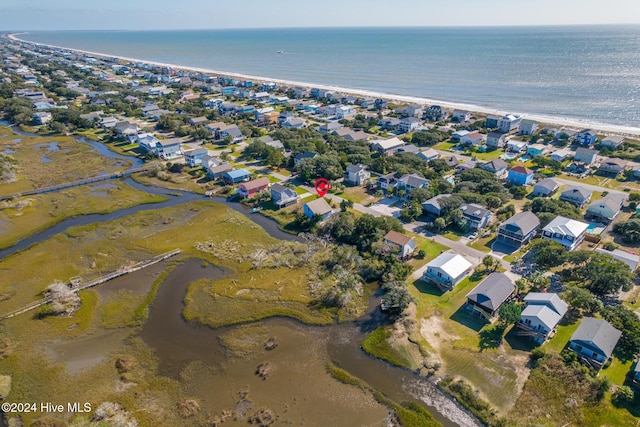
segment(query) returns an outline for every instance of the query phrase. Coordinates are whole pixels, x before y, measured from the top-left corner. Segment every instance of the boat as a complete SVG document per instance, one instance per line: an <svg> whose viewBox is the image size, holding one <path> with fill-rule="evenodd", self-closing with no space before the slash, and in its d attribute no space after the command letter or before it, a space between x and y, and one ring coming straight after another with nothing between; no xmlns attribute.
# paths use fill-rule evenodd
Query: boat
<svg viewBox="0 0 640 427"><path fill-rule="evenodd" d="M277 53L279 54L283 54L286 53L282 50L278 50Z"/></svg>

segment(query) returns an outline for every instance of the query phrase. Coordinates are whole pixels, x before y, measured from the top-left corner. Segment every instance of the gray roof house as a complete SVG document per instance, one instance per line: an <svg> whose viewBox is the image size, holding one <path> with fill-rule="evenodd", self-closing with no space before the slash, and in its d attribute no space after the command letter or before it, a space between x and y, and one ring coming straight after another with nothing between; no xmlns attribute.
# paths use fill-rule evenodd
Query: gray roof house
<svg viewBox="0 0 640 427"><path fill-rule="evenodd" d="M444 198L447 198L451 196L451 194L439 194L424 202L422 204L423 211L436 217L438 217L441 215L441 211L440 200Z"/></svg>
<svg viewBox="0 0 640 427"><path fill-rule="evenodd" d="M491 172L499 178L503 178L506 176L508 164L504 160L500 159L496 159L486 163L481 166L481 169Z"/></svg>
<svg viewBox="0 0 640 427"><path fill-rule="evenodd" d="M406 144L405 142L401 140L396 137L388 139L374 141L371 146L372 149L376 151L381 155L390 155L396 152L398 148Z"/></svg>
<svg viewBox="0 0 640 427"><path fill-rule="evenodd" d="M271 186L270 190L272 201L278 208L281 208L297 202L299 197L296 191L279 183L276 183Z"/></svg>
<svg viewBox="0 0 640 427"><path fill-rule="evenodd" d="M605 320L585 317L570 339L569 344L569 348L576 352L582 361L587 363L599 370L611 356L614 349L622 333Z"/></svg>
<svg viewBox="0 0 640 427"><path fill-rule="evenodd" d="M626 264L632 272L635 272L640 262L640 256L618 249L614 249L613 251L609 251L603 248L596 248L596 252L602 253L610 256L617 260Z"/></svg>
<svg viewBox="0 0 640 427"><path fill-rule="evenodd" d="M580 147L576 149L574 157L574 161L583 163L588 165L592 165L596 162L597 158L598 150L589 149L584 147Z"/></svg>
<svg viewBox="0 0 640 427"><path fill-rule="evenodd" d="M424 188L428 187L429 181L421 176L414 174L406 174L402 176L398 179L397 187L405 189L408 193L409 192L414 189L420 188Z"/></svg>
<svg viewBox="0 0 640 427"><path fill-rule="evenodd" d="M540 181L535 184L532 194L537 197L548 197L554 194L558 190L559 186L558 182L551 178L547 178Z"/></svg>
<svg viewBox="0 0 640 427"><path fill-rule="evenodd" d="M319 198L312 201L304 204L303 209L303 214L312 220L318 214L321 218L321 222L327 219L334 213L331 207L324 198Z"/></svg>
<svg viewBox="0 0 640 427"><path fill-rule="evenodd" d="M613 176L617 177L627 168L628 162L624 160L616 158L606 158L600 163L599 170L600 172L613 175Z"/></svg>
<svg viewBox="0 0 640 427"><path fill-rule="evenodd" d="M576 249L583 241L589 224L579 221L561 216L558 216L542 229L541 238L553 240L564 246L570 251Z"/></svg>
<svg viewBox="0 0 640 427"><path fill-rule="evenodd" d="M491 321L495 318L501 305L506 301L514 294L516 287L509 277L503 273L494 272L488 276L470 292L467 295L467 301L465 308L473 314L484 318Z"/></svg>
<svg viewBox="0 0 640 427"><path fill-rule="evenodd" d="M460 207L463 217L469 225L471 230L477 230L482 229L488 225L491 220L492 216L492 212L480 205L476 204L471 204L463 203Z"/></svg>
<svg viewBox="0 0 640 427"><path fill-rule="evenodd" d="M359 186L364 185L370 178L371 174L367 169L365 165L361 164L354 165L352 164L348 166L347 165L344 180L351 184Z"/></svg>
<svg viewBox="0 0 640 427"><path fill-rule="evenodd" d="M555 334L556 328L562 318L568 310L568 305L555 293L545 293L531 292L525 296L524 301L527 305L521 314L521 318L517 324L519 336L527 336L539 344L543 343Z"/></svg>
<svg viewBox="0 0 640 427"><path fill-rule="evenodd" d="M582 187L576 186L570 186L563 191L560 196L558 200L566 201L575 205L581 208L587 203L591 200L592 191Z"/></svg>
<svg viewBox="0 0 640 427"><path fill-rule="evenodd" d="M608 195L589 204L584 217L587 219L599 221L607 223L610 222L617 217L620 212L623 203L625 199L623 195L613 194L608 194Z"/></svg>
<svg viewBox="0 0 640 427"><path fill-rule="evenodd" d="M540 226L540 221L536 215L528 210L514 215L500 225L498 231L497 241L499 242L518 247L530 241L536 234Z"/></svg>
<svg viewBox="0 0 640 427"><path fill-rule="evenodd" d="M616 149L622 145L625 141L624 137L620 136L612 135L614 136L608 136L603 139L600 143L601 146L604 147L612 149Z"/></svg>
<svg viewBox="0 0 640 427"><path fill-rule="evenodd" d="M439 158L439 153L435 150L431 148L425 148L427 149L422 149L418 154L419 157L424 160L429 161L434 160Z"/></svg>
<svg viewBox="0 0 640 427"><path fill-rule="evenodd" d="M487 147L494 149L496 149L504 146L506 142L505 139L505 134L501 132L489 132L487 136L486 143Z"/></svg>
<svg viewBox="0 0 640 427"><path fill-rule="evenodd" d="M461 255L453 252L444 252L428 263L422 277L422 280L432 283L442 290L445 291L452 289L466 276L472 267L471 263Z"/></svg>

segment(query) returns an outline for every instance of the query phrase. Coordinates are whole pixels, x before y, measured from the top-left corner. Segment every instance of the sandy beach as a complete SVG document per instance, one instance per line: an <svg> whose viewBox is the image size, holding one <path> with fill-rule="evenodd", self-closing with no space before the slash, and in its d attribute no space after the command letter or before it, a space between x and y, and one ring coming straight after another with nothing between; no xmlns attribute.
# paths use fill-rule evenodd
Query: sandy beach
<svg viewBox="0 0 640 427"><path fill-rule="evenodd" d="M316 88L354 96L376 98L381 98L394 103L405 103L429 105L436 104L448 109L459 109L487 115L522 114L525 118L538 121L539 123L578 130L589 128L601 132L635 137L640 136L640 127L624 126L556 116L537 115L518 111L507 111L483 107L471 104L447 102L442 100L393 94L388 93L317 84L250 75L210 69L173 64L90 51L23 40L17 36L28 34L27 32L8 34L8 38L14 41L44 47L67 50L72 52L88 54L98 57L117 58L123 61L148 64L163 67L168 67L178 70L231 77L242 80L251 80L259 82L273 82L283 86L311 88Z"/></svg>

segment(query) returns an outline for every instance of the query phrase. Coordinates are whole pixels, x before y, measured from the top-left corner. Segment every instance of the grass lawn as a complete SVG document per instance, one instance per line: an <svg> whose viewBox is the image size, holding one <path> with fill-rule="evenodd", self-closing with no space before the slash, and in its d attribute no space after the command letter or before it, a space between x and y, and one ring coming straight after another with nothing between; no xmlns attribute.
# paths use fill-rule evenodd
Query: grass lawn
<svg viewBox="0 0 640 427"><path fill-rule="evenodd" d="M296 188L295 186L295 190L298 195L302 195L308 193L308 191L302 187L297 186Z"/></svg>
<svg viewBox="0 0 640 427"><path fill-rule="evenodd" d="M474 156L483 161L488 161L493 160L499 158L503 153L504 155L504 150L501 149L499 150L483 152L476 152L472 153L472 156Z"/></svg>
<svg viewBox="0 0 640 427"><path fill-rule="evenodd" d="M448 151L453 147L459 144L455 142L446 141L437 144L433 146L433 148L439 150Z"/></svg>
<svg viewBox="0 0 640 427"><path fill-rule="evenodd" d="M282 181L281 180L271 175L266 175L266 176L269 180L270 184L278 183Z"/></svg>
<svg viewBox="0 0 640 427"><path fill-rule="evenodd" d="M488 254L491 250L491 246L495 240L496 236L497 235L493 234L487 237L483 237L479 238L474 241L467 244L469 246L475 249Z"/></svg>
<svg viewBox="0 0 640 427"><path fill-rule="evenodd" d="M355 203L360 203L369 198L373 196L368 193L364 187L354 186L352 187L346 187L342 193L339 193L339 196L343 198L351 201Z"/></svg>
<svg viewBox="0 0 640 427"><path fill-rule="evenodd" d="M461 239L462 235L456 232L452 231L447 231L441 234L441 235L446 238L453 241L458 241Z"/></svg>
<svg viewBox="0 0 640 427"><path fill-rule="evenodd" d="M417 258L411 258L408 262L413 268L415 270L421 267L439 255L440 253L449 249L448 247L439 243L434 242L429 239L414 233L406 233L409 235L413 236L416 243L416 254L420 249L424 250L426 254L424 258L421 259Z"/></svg>

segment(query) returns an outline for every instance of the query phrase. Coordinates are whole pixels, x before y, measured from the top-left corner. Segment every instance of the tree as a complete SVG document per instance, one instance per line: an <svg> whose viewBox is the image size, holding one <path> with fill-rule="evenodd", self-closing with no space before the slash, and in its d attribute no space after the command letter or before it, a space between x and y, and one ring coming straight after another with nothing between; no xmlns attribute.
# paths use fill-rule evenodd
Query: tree
<svg viewBox="0 0 640 427"><path fill-rule="evenodd" d="M625 222L616 223L613 228L614 232L622 236L623 241L630 243L640 242L640 218L636 218L632 217L632 218Z"/></svg>
<svg viewBox="0 0 640 427"><path fill-rule="evenodd" d="M612 396L612 402L617 406L621 406L625 405L630 404L634 401L635 397L635 392L628 386L624 385L619 387Z"/></svg>
<svg viewBox="0 0 640 427"><path fill-rule="evenodd" d="M513 195L515 199L520 200L524 198L527 194L527 189L523 186L512 186L509 190L509 192Z"/></svg>
<svg viewBox="0 0 640 427"><path fill-rule="evenodd" d="M435 218L434 225L438 231L442 230L443 229L447 226L445 219L441 217Z"/></svg>
<svg viewBox="0 0 640 427"><path fill-rule="evenodd" d="M614 327L623 332L615 350L618 357L623 361L635 360L635 358L640 351L640 319L635 312L622 305L605 307L601 312L603 318L609 322Z"/></svg>
<svg viewBox="0 0 640 427"><path fill-rule="evenodd" d="M515 302L510 302L502 305L499 309L499 321L503 326L507 326L511 324L515 324L520 318L522 311L522 307Z"/></svg>
<svg viewBox="0 0 640 427"><path fill-rule="evenodd" d="M567 253L564 257L565 261L568 265L561 273L572 280L584 283L585 287L595 294L603 297L617 292L621 289L627 290L631 289L633 282L635 276L624 263L615 259L608 254L588 251L577 251Z"/></svg>
<svg viewBox="0 0 640 427"><path fill-rule="evenodd" d="M487 270L495 271L500 263L491 255L487 255L482 259L482 263Z"/></svg>
<svg viewBox="0 0 640 427"><path fill-rule="evenodd" d="M340 203L340 208L342 212L346 212L348 210L346 209L352 208L354 204L352 201L345 199L343 199Z"/></svg>
<svg viewBox="0 0 640 427"><path fill-rule="evenodd" d="M596 300L592 294L586 289L575 286L567 285L561 295L561 297L577 312L578 318L584 315L588 315L592 316L599 312L603 305L600 301Z"/></svg>
<svg viewBox="0 0 640 427"><path fill-rule="evenodd" d="M404 282L398 280L396 281L386 282L382 285L382 289L385 291L385 295L381 298L381 305L383 309L391 313L396 314L402 313L413 300Z"/></svg>
<svg viewBox="0 0 640 427"><path fill-rule="evenodd" d="M70 315L80 306L80 298L77 293L72 291L68 285L60 281L55 281L47 287L45 293L51 302L52 311L56 314L61 314Z"/></svg>
<svg viewBox="0 0 640 427"><path fill-rule="evenodd" d="M533 286L537 291L542 292L546 291L549 287L551 283L550 278L546 277L542 272L537 271L530 276L529 280Z"/></svg>
<svg viewBox="0 0 640 427"><path fill-rule="evenodd" d="M410 222L414 221L421 216L423 211L422 206L419 202L415 201L411 201L405 208L401 210L400 215L401 220L406 222Z"/></svg>
<svg viewBox="0 0 640 427"><path fill-rule="evenodd" d="M524 292L527 288L527 283L526 279L520 278L521 279L517 279L515 283L516 288L516 292L519 294Z"/></svg>
<svg viewBox="0 0 640 427"><path fill-rule="evenodd" d="M531 244L532 248L532 258L540 268L545 269L562 265L564 261L566 253L566 249L560 243L547 239L534 239Z"/></svg>

